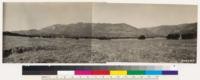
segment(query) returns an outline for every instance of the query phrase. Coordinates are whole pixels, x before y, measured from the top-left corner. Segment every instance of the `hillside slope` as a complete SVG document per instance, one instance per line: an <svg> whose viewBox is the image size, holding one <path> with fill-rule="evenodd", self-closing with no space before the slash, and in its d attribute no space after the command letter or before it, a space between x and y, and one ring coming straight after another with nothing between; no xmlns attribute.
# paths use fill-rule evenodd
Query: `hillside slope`
<svg viewBox="0 0 200 80"><path fill-rule="evenodd" d="M193 33L197 34L197 23L188 23L186 24L172 25L163 25L151 28L146 28L147 30L152 32L154 34L158 36L167 36L168 34L177 33L183 34L184 33Z"/></svg>

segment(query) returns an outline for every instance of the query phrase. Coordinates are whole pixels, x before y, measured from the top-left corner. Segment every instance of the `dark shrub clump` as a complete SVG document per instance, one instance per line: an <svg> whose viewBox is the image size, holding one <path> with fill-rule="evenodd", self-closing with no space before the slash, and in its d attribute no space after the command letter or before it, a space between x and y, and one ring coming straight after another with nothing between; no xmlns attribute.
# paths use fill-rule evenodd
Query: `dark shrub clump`
<svg viewBox="0 0 200 80"><path fill-rule="evenodd" d="M137 38L141 40L143 40L147 38L143 35L142 35Z"/></svg>

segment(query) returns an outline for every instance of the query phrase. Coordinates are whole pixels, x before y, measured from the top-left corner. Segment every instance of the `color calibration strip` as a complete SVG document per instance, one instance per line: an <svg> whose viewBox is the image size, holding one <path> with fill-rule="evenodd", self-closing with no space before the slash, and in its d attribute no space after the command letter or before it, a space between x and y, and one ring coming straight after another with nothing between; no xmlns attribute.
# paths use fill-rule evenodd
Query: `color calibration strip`
<svg viewBox="0 0 200 80"><path fill-rule="evenodd" d="M178 75L178 71L174 70L163 70L165 71L161 70L77 70L73 71L58 71L57 74L60 75Z"/></svg>
<svg viewBox="0 0 200 80"><path fill-rule="evenodd" d="M23 66L23 69L22 74L25 75L67 75L65 76L70 75L178 75L178 70L176 66L146 66L142 65L144 66Z"/></svg>

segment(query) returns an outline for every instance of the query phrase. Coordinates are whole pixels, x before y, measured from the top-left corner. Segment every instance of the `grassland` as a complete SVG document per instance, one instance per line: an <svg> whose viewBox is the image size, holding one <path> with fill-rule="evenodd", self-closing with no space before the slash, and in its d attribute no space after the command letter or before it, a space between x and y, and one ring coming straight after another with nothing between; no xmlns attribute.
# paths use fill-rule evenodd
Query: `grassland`
<svg viewBox="0 0 200 80"><path fill-rule="evenodd" d="M87 39L80 39L58 38L38 38L36 37L32 38L24 37L8 36L4 36L3 43L3 55L7 55L3 57L3 62L6 63L90 63L113 62L157 62L155 63L162 62L172 63L183 62L192 63L196 62L196 55L197 51L196 50L197 44L196 39L184 40L177 40L155 39L148 39L144 40L132 39L113 39L109 40Z"/></svg>

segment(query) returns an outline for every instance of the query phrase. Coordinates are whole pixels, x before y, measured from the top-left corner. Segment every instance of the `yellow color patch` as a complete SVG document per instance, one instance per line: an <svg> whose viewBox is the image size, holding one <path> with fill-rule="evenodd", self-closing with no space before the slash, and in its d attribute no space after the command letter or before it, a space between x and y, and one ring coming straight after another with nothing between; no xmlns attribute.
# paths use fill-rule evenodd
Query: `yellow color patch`
<svg viewBox="0 0 200 80"><path fill-rule="evenodd" d="M127 71L125 70L111 70L110 73L110 75L127 75Z"/></svg>

